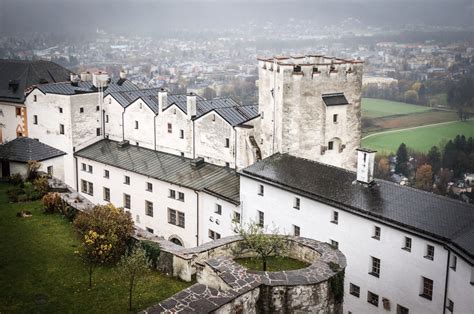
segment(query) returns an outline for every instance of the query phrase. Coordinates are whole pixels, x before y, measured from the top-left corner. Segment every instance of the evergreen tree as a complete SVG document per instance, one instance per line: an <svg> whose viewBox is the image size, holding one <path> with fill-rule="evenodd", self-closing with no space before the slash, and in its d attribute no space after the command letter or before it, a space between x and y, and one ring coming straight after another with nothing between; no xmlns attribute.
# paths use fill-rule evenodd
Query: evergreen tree
<svg viewBox="0 0 474 314"><path fill-rule="evenodd" d="M403 142L399 147L396 154L397 158L396 172L404 174L406 176L408 176L408 168L407 164L408 160L408 154L406 145Z"/></svg>
<svg viewBox="0 0 474 314"><path fill-rule="evenodd" d="M432 167L434 173L437 173L439 170L441 166L441 154L437 146L433 146L428 153L427 157L427 161Z"/></svg>

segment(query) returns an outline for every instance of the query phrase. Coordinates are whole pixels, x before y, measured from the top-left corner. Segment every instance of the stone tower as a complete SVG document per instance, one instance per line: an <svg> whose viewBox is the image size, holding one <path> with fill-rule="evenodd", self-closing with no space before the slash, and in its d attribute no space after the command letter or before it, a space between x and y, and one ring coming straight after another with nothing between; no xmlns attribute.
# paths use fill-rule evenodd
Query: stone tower
<svg viewBox="0 0 474 314"><path fill-rule="evenodd" d="M295 156L309 159L349 169L355 169L356 161L356 148L360 147L361 131L361 94L363 65L361 61L330 58L318 55L308 55L299 57L275 57L267 59L259 58L259 102L260 120L256 127L256 140L260 148L263 158L278 152L291 154Z"/></svg>

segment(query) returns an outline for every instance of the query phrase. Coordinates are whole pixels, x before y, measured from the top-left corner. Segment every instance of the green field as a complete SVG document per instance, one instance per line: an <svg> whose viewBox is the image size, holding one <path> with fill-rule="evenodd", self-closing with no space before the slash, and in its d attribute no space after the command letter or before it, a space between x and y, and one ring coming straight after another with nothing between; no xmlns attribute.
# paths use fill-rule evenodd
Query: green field
<svg viewBox="0 0 474 314"><path fill-rule="evenodd" d="M466 122L459 122L459 121L436 125L427 126L409 130L391 131L384 133L371 135L362 140L362 146L368 148L374 149L380 152L396 152L400 144L403 142L410 148L420 152L427 152L432 146L441 144L439 143L453 138L457 135L461 134L467 137L474 137L474 121L471 120Z"/></svg>
<svg viewBox="0 0 474 314"><path fill-rule="evenodd" d="M430 107L421 106L405 103L385 100L381 99L363 98L362 101L362 117L373 118L385 117L390 116L408 114L422 112L426 112L432 110Z"/></svg>
<svg viewBox="0 0 474 314"><path fill-rule="evenodd" d="M58 215L43 215L41 202L9 203L4 191L11 186L0 182L0 313L127 313L128 300L126 283L118 279L113 267L99 267L93 275L93 288L88 290L88 277L85 266L74 253L80 245L70 222ZM138 309L143 309L171 296L190 285L153 271L137 285L134 306ZM17 218L16 213L21 210L30 210L34 216L28 218Z"/></svg>

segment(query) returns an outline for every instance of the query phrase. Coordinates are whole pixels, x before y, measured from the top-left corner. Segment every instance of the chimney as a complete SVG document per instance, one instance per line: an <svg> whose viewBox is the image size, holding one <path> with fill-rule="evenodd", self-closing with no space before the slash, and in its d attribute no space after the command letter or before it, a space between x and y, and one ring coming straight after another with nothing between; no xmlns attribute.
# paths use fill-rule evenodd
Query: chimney
<svg viewBox="0 0 474 314"><path fill-rule="evenodd" d="M78 86L79 84L80 79L78 75L74 74L71 74L70 77L71 85L74 86Z"/></svg>
<svg viewBox="0 0 474 314"><path fill-rule="evenodd" d="M356 149L358 154L357 159L357 181L365 185L372 185L374 182L374 169L375 153L377 152L372 150L363 148Z"/></svg>
<svg viewBox="0 0 474 314"><path fill-rule="evenodd" d="M119 74L120 75L120 79L125 80L126 78L126 72L125 70L121 70Z"/></svg>
<svg viewBox="0 0 474 314"><path fill-rule="evenodd" d="M95 87L97 88L102 87L106 87L108 84L109 80L109 76L107 72L103 72L99 71L99 72L93 74L92 78L92 82Z"/></svg>
<svg viewBox="0 0 474 314"><path fill-rule="evenodd" d="M196 158L192 160L191 161L191 167L194 169L199 169L205 165L204 160L205 159L201 157L197 157L199 158Z"/></svg>
<svg viewBox="0 0 474 314"><path fill-rule="evenodd" d="M164 88L160 88L160 89L158 92L158 113L160 113L167 107L168 101L168 93Z"/></svg>
<svg viewBox="0 0 474 314"><path fill-rule="evenodd" d="M82 72L80 75L81 81L88 82L86 81L90 81L92 80L92 76L90 72L88 71L86 72Z"/></svg>
<svg viewBox="0 0 474 314"><path fill-rule="evenodd" d="M191 92L192 93L187 94L186 98L187 104L187 115L190 120L196 116L196 106L197 98L195 94Z"/></svg>

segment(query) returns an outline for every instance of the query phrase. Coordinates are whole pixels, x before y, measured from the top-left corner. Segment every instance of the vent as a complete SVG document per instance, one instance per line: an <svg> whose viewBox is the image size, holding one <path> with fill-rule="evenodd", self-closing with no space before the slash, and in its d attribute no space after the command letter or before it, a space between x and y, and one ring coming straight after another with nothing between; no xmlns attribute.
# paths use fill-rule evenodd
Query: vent
<svg viewBox="0 0 474 314"><path fill-rule="evenodd" d="M124 140L122 141L117 143L117 145L119 148L123 148L129 146L129 142L128 140Z"/></svg>
<svg viewBox="0 0 474 314"><path fill-rule="evenodd" d="M193 169L198 169L204 166L205 162L204 164L204 159L201 157L197 157L199 158L194 159L191 161L191 165Z"/></svg>

